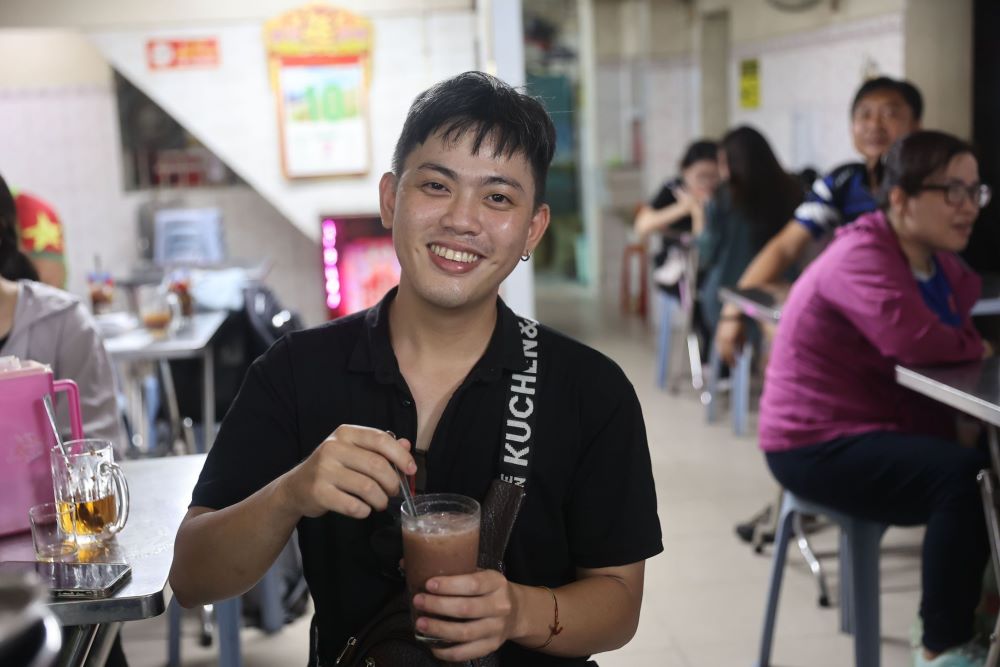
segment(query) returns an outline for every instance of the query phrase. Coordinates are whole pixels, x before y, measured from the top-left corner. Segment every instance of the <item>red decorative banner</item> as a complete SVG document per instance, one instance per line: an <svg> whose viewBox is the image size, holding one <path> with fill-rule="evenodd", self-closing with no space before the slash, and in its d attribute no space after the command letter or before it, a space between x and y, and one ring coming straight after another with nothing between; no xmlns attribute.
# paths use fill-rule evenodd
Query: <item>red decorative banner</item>
<svg viewBox="0 0 1000 667"><path fill-rule="evenodd" d="M180 69L217 67L219 63L218 41L215 37L201 39L148 39L146 49L147 63L150 70L173 70Z"/></svg>

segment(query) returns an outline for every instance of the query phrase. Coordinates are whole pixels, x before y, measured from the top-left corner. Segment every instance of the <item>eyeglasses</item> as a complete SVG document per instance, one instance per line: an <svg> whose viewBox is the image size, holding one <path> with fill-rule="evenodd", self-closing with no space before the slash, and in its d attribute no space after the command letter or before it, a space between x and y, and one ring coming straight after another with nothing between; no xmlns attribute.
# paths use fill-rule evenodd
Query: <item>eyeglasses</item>
<svg viewBox="0 0 1000 667"><path fill-rule="evenodd" d="M979 208L985 208L992 199L992 190L987 184L967 185L957 180L947 184L924 184L917 191L932 190L944 192L946 203L956 207L961 206L967 199Z"/></svg>

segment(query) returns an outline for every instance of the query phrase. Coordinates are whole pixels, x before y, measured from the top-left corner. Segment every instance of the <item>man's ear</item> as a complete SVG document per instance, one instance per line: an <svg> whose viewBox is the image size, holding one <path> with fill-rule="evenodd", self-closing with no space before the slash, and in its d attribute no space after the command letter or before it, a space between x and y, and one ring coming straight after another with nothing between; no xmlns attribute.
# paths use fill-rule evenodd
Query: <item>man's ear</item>
<svg viewBox="0 0 1000 667"><path fill-rule="evenodd" d="M540 204L533 214L529 226L529 232L526 241L525 252L533 252L537 246L549 225L551 214L549 204Z"/></svg>
<svg viewBox="0 0 1000 667"><path fill-rule="evenodd" d="M398 182L396 176L391 172L387 172L382 175L379 185L380 213L383 227L387 229L392 229L393 225L395 210L397 186Z"/></svg>

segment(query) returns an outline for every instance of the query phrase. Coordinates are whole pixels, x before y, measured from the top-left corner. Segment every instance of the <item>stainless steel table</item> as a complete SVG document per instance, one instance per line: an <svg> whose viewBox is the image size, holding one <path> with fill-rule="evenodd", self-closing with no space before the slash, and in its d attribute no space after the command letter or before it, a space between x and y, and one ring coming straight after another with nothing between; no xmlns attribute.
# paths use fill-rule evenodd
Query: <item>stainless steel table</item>
<svg viewBox="0 0 1000 667"><path fill-rule="evenodd" d="M983 421L987 426L991 468L980 472L978 478L981 490L990 541L994 573L1000 587L1000 515L997 504L1000 468L1000 359L994 357L984 361L964 365L921 368L896 367L896 379L899 384ZM986 663L990 667L996 667L1000 658L1000 618L991 637L990 648Z"/></svg>
<svg viewBox="0 0 1000 667"><path fill-rule="evenodd" d="M131 580L110 598L99 600L52 601L48 605L62 626L69 626L67 639L60 654L58 665L83 665L89 654L106 651L122 623L157 616L165 610L165 594L176 532L187 510L193 488L204 463L205 454L122 462L130 488L131 509L126 528L105 548L91 548L79 553L78 560L129 563L132 568ZM0 539L0 560L35 560L30 534L25 533Z"/></svg>
<svg viewBox="0 0 1000 667"><path fill-rule="evenodd" d="M780 321L783 302L771 291L755 288L745 289L721 287L719 291L719 298L724 303L729 303L738 307L743 314L758 321L776 323Z"/></svg>
<svg viewBox="0 0 1000 667"><path fill-rule="evenodd" d="M974 306L971 312L973 316L1000 315L1000 274L982 274L982 282L983 280L981 296L979 300Z"/></svg>
<svg viewBox="0 0 1000 667"><path fill-rule="evenodd" d="M205 450L209 449L214 439L215 417L215 393L213 351L211 341L229 314L225 310L194 314L182 328L165 338L154 338L145 328L105 339L105 348L114 362L125 364L146 361L159 363L165 381L170 382L170 374L166 362L173 359L201 358L202 362L202 387L204 434ZM142 433L144 442L149 442L145 425L146 421L141 409L135 407L132 411L133 427ZM131 404L141 405L142 401L137 397L142 388L133 385L127 392Z"/></svg>

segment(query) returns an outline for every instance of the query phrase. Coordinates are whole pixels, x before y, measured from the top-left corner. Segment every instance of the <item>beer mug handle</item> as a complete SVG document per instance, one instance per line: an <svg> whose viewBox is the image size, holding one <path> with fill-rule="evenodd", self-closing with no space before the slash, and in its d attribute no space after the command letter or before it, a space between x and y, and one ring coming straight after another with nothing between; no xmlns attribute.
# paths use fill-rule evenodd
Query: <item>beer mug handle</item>
<svg viewBox="0 0 1000 667"><path fill-rule="evenodd" d="M84 438L81 413L79 391L77 384L73 380L67 379L62 379L53 381L53 393L64 392L68 394L68 403L70 415L70 422L72 435L73 439L80 439Z"/></svg>
<svg viewBox="0 0 1000 667"><path fill-rule="evenodd" d="M117 520L110 528L110 534L116 534L121 531L124 527L128 518L130 507L129 489L127 481L121 468L116 463L103 463L102 467L106 466L106 470L110 472L115 488L115 499L117 511Z"/></svg>

